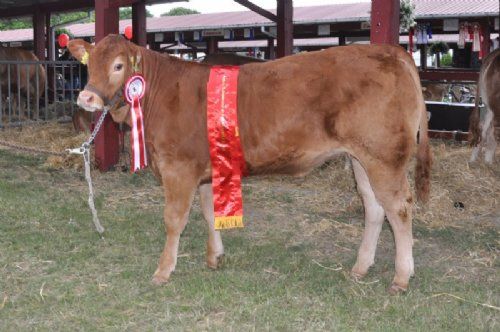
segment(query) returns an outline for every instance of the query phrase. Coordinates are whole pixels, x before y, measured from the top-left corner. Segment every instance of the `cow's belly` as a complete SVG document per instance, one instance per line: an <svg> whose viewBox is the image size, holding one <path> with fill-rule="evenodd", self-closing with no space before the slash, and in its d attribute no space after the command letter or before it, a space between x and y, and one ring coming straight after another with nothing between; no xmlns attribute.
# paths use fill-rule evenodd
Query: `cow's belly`
<svg viewBox="0 0 500 332"><path fill-rule="evenodd" d="M321 165L327 161L344 152L345 150L339 148L335 149L320 151L301 151L293 150L286 152L268 156L264 159L262 155L260 160L246 159L247 170L249 175L278 174L282 174L296 176L302 176L308 173L315 168Z"/></svg>

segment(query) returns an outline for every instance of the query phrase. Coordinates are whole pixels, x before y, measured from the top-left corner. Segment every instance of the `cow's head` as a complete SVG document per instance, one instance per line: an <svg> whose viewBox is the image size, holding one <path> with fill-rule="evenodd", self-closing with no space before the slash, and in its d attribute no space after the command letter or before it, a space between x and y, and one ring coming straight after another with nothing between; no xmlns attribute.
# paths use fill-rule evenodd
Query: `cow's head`
<svg viewBox="0 0 500 332"><path fill-rule="evenodd" d="M77 102L79 106L88 111L92 112L103 109L104 107L117 102L121 93L126 80L133 74L141 57L139 48L122 37L117 35L109 35L102 40L95 46L80 39L73 40L68 43L68 49L75 58L88 66L88 82L83 91L80 92Z"/></svg>

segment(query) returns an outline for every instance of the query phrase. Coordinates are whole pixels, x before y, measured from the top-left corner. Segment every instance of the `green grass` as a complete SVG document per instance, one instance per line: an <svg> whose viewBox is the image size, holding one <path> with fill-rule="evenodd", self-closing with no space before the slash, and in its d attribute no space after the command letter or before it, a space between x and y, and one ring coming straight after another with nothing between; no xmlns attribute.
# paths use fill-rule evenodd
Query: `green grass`
<svg viewBox="0 0 500 332"><path fill-rule="evenodd" d="M225 266L219 271L208 270L205 265L206 228L196 202L181 241L177 270L168 284L159 288L149 282L164 244L161 189L149 174L137 176L117 173L95 174L99 213L106 232L102 240L93 229L90 213L86 205L86 185L80 173L44 170L41 159L17 156L0 150L0 331L31 330L220 330L271 330L286 331L319 330L428 331L491 331L500 329L498 311L472 303L477 302L499 306L500 285L498 263L492 257L498 254L498 229L460 228L430 229L422 225L415 225L415 255L417 275L411 282L411 287L407 295L391 297L385 291L392 277L394 249L390 229L384 228L376 265L367 277L368 284L359 284L348 278L347 271L354 260L360 239L333 233L320 236L303 236L297 225L307 215L307 229L324 216L315 215L293 195L271 189L259 190L262 180L251 180L252 188L245 189L248 218L246 229L225 232L223 236L226 250ZM431 297L440 293L452 293L471 302L467 302L445 296ZM270 210L261 205L269 197L278 204ZM342 271L333 271L320 266L316 262L324 266L343 267ZM343 243L346 251L336 250L332 243ZM319 248L331 248L331 254L318 253ZM132 198L131 191L145 194L137 198ZM342 213L341 226L350 220ZM353 218L359 221L362 215L356 211ZM359 222L350 227L362 227Z"/></svg>

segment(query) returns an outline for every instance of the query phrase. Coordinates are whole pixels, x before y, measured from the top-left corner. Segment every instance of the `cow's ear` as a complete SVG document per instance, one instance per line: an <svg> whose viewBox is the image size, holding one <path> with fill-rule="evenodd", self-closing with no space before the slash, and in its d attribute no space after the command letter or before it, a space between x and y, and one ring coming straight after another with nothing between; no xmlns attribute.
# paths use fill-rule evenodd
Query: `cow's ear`
<svg viewBox="0 0 500 332"><path fill-rule="evenodd" d="M141 67L141 63L142 57L141 52L138 50L132 49L132 54L135 54L131 56L130 57L130 61L132 68L133 71L135 72L139 72Z"/></svg>
<svg viewBox="0 0 500 332"><path fill-rule="evenodd" d="M72 55L74 57L79 61L83 63L83 64L87 64L88 60L88 57L89 53L94 46L91 44L81 39L77 39L69 41L68 45L68 49Z"/></svg>

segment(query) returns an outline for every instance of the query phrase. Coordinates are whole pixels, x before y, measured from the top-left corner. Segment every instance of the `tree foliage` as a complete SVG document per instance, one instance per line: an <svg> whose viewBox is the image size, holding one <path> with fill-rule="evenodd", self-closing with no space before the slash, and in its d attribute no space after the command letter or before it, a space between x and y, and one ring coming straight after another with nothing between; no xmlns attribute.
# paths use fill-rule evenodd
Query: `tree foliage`
<svg viewBox="0 0 500 332"><path fill-rule="evenodd" d="M60 13L51 15L51 25L56 25L63 24L71 22L78 20L82 20L81 23L86 23L95 22L95 13L93 10L90 15L86 12L78 12ZM32 19L31 17L21 17L19 18L14 18L4 19L0 20L0 30L27 29L33 28ZM119 15L120 19L132 19L132 7L126 7L124 8L120 8ZM153 14L148 10L146 10L146 17L153 17Z"/></svg>
<svg viewBox="0 0 500 332"><path fill-rule="evenodd" d="M91 13L90 18L87 12L71 12L69 13L62 13L51 15L51 26L56 25L63 24L71 22L78 20L83 20L80 22L84 23L95 22L95 14ZM0 20L0 30L26 29L30 29L33 28L32 19L31 17L21 17L19 18L12 18Z"/></svg>
<svg viewBox="0 0 500 332"><path fill-rule="evenodd" d="M80 21L82 23L87 23L94 22L95 20L95 16L93 10L90 14L90 16L88 12L77 12L61 13L53 15L51 15L51 26L56 25L63 24L76 21Z"/></svg>
<svg viewBox="0 0 500 332"><path fill-rule="evenodd" d="M400 30L405 32L407 31L416 24L415 17L416 17L415 12L415 5L412 0L401 0L400 3Z"/></svg>
<svg viewBox="0 0 500 332"><path fill-rule="evenodd" d="M132 19L132 7L123 7L125 8L120 8L119 14L119 18L120 20L127 19ZM153 17L153 15L150 11L146 9L146 17Z"/></svg>
<svg viewBox="0 0 500 332"><path fill-rule="evenodd" d="M55 33L56 39L61 33L62 35L64 33L68 35L71 40L72 38L73 40L74 36L68 29L62 28L59 28L55 29Z"/></svg>
<svg viewBox="0 0 500 332"><path fill-rule="evenodd" d="M177 7L173 8L169 11L162 14L160 15L163 16L179 16L183 15L200 14L200 12L199 11L183 7Z"/></svg>
<svg viewBox="0 0 500 332"><path fill-rule="evenodd" d="M448 52L449 51L449 47L448 44L442 41L437 41L439 42L432 43L429 49L430 53L430 54L434 55L439 53L444 54Z"/></svg>
<svg viewBox="0 0 500 332"><path fill-rule="evenodd" d="M16 18L14 19L6 19L0 20L0 30L4 30L23 29L32 28L32 22L31 18Z"/></svg>

